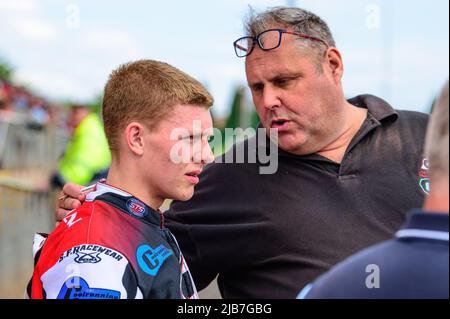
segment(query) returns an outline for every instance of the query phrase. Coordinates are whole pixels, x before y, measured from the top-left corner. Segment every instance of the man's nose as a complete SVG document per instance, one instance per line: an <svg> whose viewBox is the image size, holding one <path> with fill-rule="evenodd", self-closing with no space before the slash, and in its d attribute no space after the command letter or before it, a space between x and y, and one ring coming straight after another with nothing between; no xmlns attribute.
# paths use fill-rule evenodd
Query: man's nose
<svg viewBox="0 0 450 319"><path fill-rule="evenodd" d="M205 142L205 144L203 148L202 149L202 163L204 164L208 164L214 162L215 158L212 150L209 143L207 142Z"/></svg>
<svg viewBox="0 0 450 319"><path fill-rule="evenodd" d="M271 110L280 106L281 102L276 90L275 90L271 88L267 87L264 89L263 96L263 104L266 109Z"/></svg>
<svg viewBox="0 0 450 319"><path fill-rule="evenodd" d="M200 145L200 142L197 147L194 147L193 159L193 163L209 164L210 163L214 162L215 158L209 143L207 142L209 141L202 141Z"/></svg>

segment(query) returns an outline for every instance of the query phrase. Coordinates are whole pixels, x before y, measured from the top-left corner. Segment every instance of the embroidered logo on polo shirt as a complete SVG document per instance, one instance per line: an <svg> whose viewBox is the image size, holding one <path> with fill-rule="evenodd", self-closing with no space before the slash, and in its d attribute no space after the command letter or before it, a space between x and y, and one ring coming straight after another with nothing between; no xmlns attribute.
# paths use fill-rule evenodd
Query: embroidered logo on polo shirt
<svg viewBox="0 0 450 319"><path fill-rule="evenodd" d="M429 163L428 159L424 158L422 162L421 168L419 170L419 185L422 191L427 195L429 194L430 190L429 168Z"/></svg>

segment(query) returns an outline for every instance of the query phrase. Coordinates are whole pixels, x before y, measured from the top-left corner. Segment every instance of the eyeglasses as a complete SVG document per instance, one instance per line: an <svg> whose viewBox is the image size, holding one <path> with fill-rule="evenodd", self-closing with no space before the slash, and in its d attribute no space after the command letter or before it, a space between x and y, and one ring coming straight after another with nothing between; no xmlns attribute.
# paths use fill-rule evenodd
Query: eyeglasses
<svg viewBox="0 0 450 319"><path fill-rule="evenodd" d="M241 58L250 55L253 50L256 42L260 48L265 51L269 51L277 48L280 46L282 39L282 34L284 33L298 36L302 38L314 41L318 41L328 47L328 45L325 41L315 37L283 29L268 29L253 37L248 36L242 37L237 40L233 43L236 55Z"/></svg>

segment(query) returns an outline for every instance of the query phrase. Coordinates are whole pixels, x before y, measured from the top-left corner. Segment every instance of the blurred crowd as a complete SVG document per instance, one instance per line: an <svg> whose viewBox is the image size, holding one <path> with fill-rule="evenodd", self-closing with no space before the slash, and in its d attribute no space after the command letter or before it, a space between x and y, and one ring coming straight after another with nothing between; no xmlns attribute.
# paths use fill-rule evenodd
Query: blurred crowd
<svg viewBox="0 0 450 319"><path fill-rule="evenodd" d="M67 182L72 182L84 184L106 177L110 163L110 153L108 145L103 129L103 124L92 105L79 104L73 103L64 106L50 102L22 86L16 85L10 81L0 78L0 169L2 166L3 158L7 152L19 154L24 141L14 140L13 148L6 148L6 137L10 137L8 133L9 124L18 124L22 132L26 131L27 136L34 135L36 130L43 130L50 126L57 127L57 135L64 138L58 139L62 144L55 147L62 146L61 154L57 154L59 158L57 167L52 168L53 172L50 177L50 185L55 188L61 187ZM26 147L25 157L34 158L40 154L49 162L53 161L49 154L42 154L36 150L36 145L32 148ZM39 147L43 148L56 141L54 135L49 135L47 140L43 141Z"/></svg>
<svg viewBox="0 0 450 319"><path fill-rule="evenodd" d="M0 79L0 121L7 122L14 122L25 123L36 128L42 128L50 124L59 124L59 113L60 108L56 105L49 102L35 94L23 86L16 85L4 79Z"/></svg>

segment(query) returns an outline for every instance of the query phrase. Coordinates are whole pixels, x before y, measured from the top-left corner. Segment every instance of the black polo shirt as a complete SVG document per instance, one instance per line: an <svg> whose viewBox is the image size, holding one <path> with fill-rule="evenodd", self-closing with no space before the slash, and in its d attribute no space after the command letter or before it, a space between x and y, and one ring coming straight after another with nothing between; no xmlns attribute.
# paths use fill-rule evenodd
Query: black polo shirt
<svg viewBox="0 0 450 319"><path fill-rule="evenodd" d="M364 95L348 101L354 105L368 109L368 116L349 146L341 165L319 155L298 156L279 150L277 173L270 175L260 175L260 163L229 164L213 163L206 168L191 200L187 202L174 202L168 214L168 225L179 241L198 288L203 290L219 273L218 282L223 298L295 298L301 289L335 264L361 249L390 238L403 224L406 212L412 208L422 206L424 195L422 188L424 177L420 170L423 165L422 154L428 116L417 112L396 111L384 101L374 96ZM259 151L251 147L247 153Z"/></svg>
<svg viewBox="0 0 450 319"><path fill-rule="evenodd" d="M312 285L305 288L299 297L310 299L325 298L390 298L418 298L422 299L431 298L449 299L449 214L425 212L417 210L411 213L405 227L396 233L396 238L369 248L351 257L335 266L332 270L323 275Z"/></svg>

